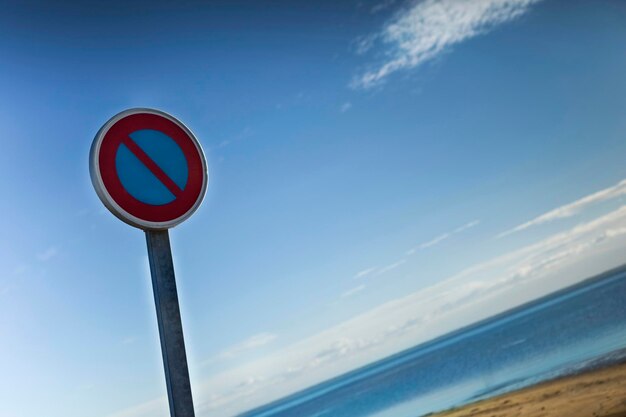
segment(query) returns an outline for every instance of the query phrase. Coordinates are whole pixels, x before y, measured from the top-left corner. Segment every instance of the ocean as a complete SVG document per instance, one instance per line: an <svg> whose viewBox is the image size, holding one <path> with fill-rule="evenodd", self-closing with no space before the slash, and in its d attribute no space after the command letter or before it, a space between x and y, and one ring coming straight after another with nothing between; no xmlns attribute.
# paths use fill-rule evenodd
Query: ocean
<svg viewBox="0 0 626 417"><path fill-rule="evenodd" d="M244 413L239 417L417 417L517 389L560 376L574 373L626 359L626 265L529 303L423 344L269 404Z"/></svg>

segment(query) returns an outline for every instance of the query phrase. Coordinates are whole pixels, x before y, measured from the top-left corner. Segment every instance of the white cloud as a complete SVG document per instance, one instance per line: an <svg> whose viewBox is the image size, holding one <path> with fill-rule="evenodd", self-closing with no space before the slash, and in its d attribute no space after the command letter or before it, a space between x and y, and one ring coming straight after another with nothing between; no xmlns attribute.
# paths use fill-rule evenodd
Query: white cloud
<svg viewBox="0 0 626 417"><path fill-rule="evenodd" d="M135 343L137 339L135 336L129 336L122 339L120 343L123 345L130 345Z"/></svg>
<svg viewBox="0 0 626 417"><path fill-rule="evenodd" d="M361 285L357 286L348 290L341 295L341 298L346 298L351 296L364 290L367 287L364 285Z"/></svg>
<svg viewBox="0 0 626 417"><path fill-rule="evenodd" d="M123 410L122 410L109 415L106 417L169 417L167 397L161 397Z"/></svg>
<svg viewBox="0 0 626 417"><path fill-rule="evenodd" d="M367 39L368 49L375 38L390 47L388 58L374 69L364 73L353 80L352 87L367 88L378 84L391 74L401 70L414 68L438 55L450 47L487 31L498 25L509 21L525 13L531 5L540 0L426 0L412 2L411 6L403 10L388 22L380 33Z"/></svg>
<svg viewBox="0 0 626 417"><path fill-rule="evenodd" d="M388 272L393 270L397 268L403 264L406 263L406 259L402 259L398 261L383 267L379 269L376 273L376 275L380 275Z"/></svg>
<svg viewBox="0 0 626 417"><path fill-rule="evenodd" d="M377 269L376 267L371 267L373 268L368 268L360 271L354 275L354 279L357 279L362 278L368 275L369 275Z"/></svg>
<svg viewBox="0 0 626 417"><path fill-rule="evenodd" d="M400 259L400 260L379 268L377 267L368 268L361 271L354 275L353 279L360 279L369 276L377 276L382 275L395 269L407 262L407 259Z"/></svg>
<svg viewBox="0 0 626 417"><path fill-rule="evenodd" d="M219 354L219 358L223 359L227 359L236 357L243 353L266 345L274 341L277 337L277 335L270 333L265 332L258 334L254 335L243 341L223 351Z"/></svg>
<svg viewBox="0 0 626 417"><path fill-rule="evenodd" d="M579 213L587 207L597 203L620 197L626 195L626 180L622 180L617 184L581 198L573 202L549 211L529 221L515 227L498 235L497 239L525 229L541 224L564 218L571 217Z"/></svg>
<svg viewBox="0 0 626 417"><path fill-rule="evenodd" d="M13 270L13 274L16 275L22 275L28 271L29 270L29 266L24 264L23 264L16 266Z"/></svg>
<svg viewBox="0 0 626 417"><path fill-rule="evenodd" d="M254 131L250 127L246 127L237 134L230 138L221 140L217 145L208 148L209 150L214 149L220 149L225 148L235 143L248 138L254 134Z"/></svg>
<svg viewBox="0 0 626 417"><path fill-rule="evenodd" d="M461 233L479 224L480 220L473 220L451 231L438 236L431 240L423 243L413 248L406 252L406 255L411 255L420 250L428 248L436 245L456 234ZM402 259L382 267L373 267L362 270L355 274L353 278L358 279L373 275L375 276L379 276L389 272L399 267L407 262L407 258L402 258ZM352 295L352 293L349 294L345 293L341 297L345 297L348 295Z"/></svg>
<svg viewBox="0 0 626 417"><path fill-rule="evenodd" d="M354 44L354 50L358 55L362 55L369 51L374 45L376 40L376 36L363 36L355 39Z"/></svg>
<svg viewBox="0 0 626 417"><path fill-rule="evenodd" d="M348 102L344 102L340 108L340 110L343 114L352 108L352 103Z"/></svg>
<svg viewBox="0 0 626 417"><path fill-rule="evenodd" d="M411 254L412 254L416 252L417 250L424 249L437 245L451 236L451 233L445 233L441 235L440 235L429 241L423 243L419 245L415 248L413 248L406 253Z"/></svg>
<svg viewBox="0 0 626 417"><path fill-rule="evenodd" d="M37 255L37 257L41 262L45 262L50 260L58 254L58 249L53 246L48 248L44 251Z"/></svg>
<svg viewBox="0 0 626 417"><path fill-rule="evenodd" d="M474 220L470 222L469 222L466 224L459 227L452 232L453 234L460 233L464 231L473 227L474 227L480 223L480 220Z"/></svg>
<svg viewBox="0 0 626 417"><path fill-rule="evenodd" d="M383 1L373 6L370 10L371 14L375 14L385 10L389 8L394 4L396 0L383 0Z"/></svg>
<svg viewBox="0 0 626 417"><path fill-rule="evenodd" d="M481 222L478 220L474 220L453 230L449 232L444 233L430 240L420 244L406 252L407 255L411 255L415 253L420 250L426 249L436 245L456 234L461 233L479 224Z"/></svg>
<svg viewBox="0 0 626 417"><path fill-rule="evenodd" d="M595 273L621 264L623 247L626 243L626 205L605 215L539 241L469 267L439 283L385 303L355 317L286 347L279 348L263 357L212 376L193 386L198 408L198 416L227 417L268 402L389 355L563 287L577 282ZM120 413L114 417L160 417L155 407L145 407L132 414Z"/></svg>

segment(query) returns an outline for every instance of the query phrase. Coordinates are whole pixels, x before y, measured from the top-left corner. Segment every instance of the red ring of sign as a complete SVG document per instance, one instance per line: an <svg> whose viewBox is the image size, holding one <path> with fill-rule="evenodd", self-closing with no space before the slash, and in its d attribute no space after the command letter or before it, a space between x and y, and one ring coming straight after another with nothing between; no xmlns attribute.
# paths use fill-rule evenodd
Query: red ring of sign
<svg viewBox="0 0 626 417"><path fill-rule="evenodd" d="M119 120L109 128L101 142L99 156L99 171L104 186L111 197L121 208L133 216L145 221L154 222L165 222L174 220L184 215L193 208L202 192L204 173L202 159L194 142L180 126L171 120L159 115L150 113L134 113ZM186 159L188 168L188 178L186 186L180 195L173 201L164 205L151 205L143 203L131 195L123 186L117 173L115 161L118 148L124 139L130 134L140 129L152 129L162 132L174 140L181 149Z"/></svg>

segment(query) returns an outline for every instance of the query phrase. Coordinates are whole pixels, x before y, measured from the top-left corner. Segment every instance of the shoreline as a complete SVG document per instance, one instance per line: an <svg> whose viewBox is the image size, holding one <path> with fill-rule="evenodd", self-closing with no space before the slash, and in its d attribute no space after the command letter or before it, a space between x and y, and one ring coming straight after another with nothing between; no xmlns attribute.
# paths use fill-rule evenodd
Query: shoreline
<svg viewBox="0 0 626 417"><path fill-rule="evenodd" d="M601 366L543 382L515 391L470 403L444 411L426 414L422 417L536 417L626 417L626 362L621 361L612 365Z"/></svg>

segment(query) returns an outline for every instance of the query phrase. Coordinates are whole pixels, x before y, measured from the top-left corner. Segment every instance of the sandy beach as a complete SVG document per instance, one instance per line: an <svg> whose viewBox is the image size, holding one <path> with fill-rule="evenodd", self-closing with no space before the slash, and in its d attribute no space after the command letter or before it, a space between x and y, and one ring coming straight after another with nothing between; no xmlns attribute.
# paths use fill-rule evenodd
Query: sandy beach
<svg viewBox="0 0 626 417"><path fill-rule="evenodd" d="M443 412L432 414L431 417L471 417L475 416L488 417L615 417L626 416L626 363L616 365L546 382L514 392L502 395Z"/></svg>

